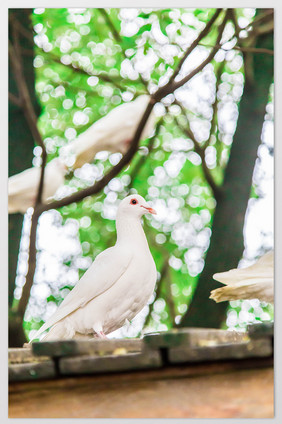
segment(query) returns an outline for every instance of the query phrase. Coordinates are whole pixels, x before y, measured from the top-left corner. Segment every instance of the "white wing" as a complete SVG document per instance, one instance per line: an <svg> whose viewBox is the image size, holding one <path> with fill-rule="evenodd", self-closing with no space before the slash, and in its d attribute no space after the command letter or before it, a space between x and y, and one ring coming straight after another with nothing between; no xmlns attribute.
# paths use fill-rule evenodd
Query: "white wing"
<svg viewBox="0 0 282 424"><path fill-rule="evenodd" d="M35 199L36 193L36 189L39 183L40 172L40 168L35 167L26 170L18 174L13 176L8 179L8 197L9 213L18 212L25 212L28 207L32 206Z"/></svg>
<svg viewBox="0 0 282 424"><path fill-rule="evenodd" d="M9 195L25 194L31 188L35 188L39 181L40 172L40 168L34 167L32 168L26 169L26 170L16 175L9 177L8 182L8 191Z"/></svg>
<svg viewBox="0 0 282 424"><path fill-rule="evenodd" d="M138 124L151 98L147 95L141 95L133 101L120 105L111 110L108 114L97 121L64 148L62 153L67 155L71 153L75 155L75 162L72 167L76 168L81 167L84 163L92 161L96 153L103 150L113 152L120 152L124 154L129 147L129 144L134 135ZM141 135L141 139L147 137L153 130L155 122L155 117L152 112Z"/></svg>
<svg viewBox="0 0 282 424"><path fill-rule="evenodd" d="M82 307L94 298L106 291L117 282L127 269L132 257L131 253L118 250L115 246L106 250L97 256L93 263L73 289L67 296L61 304L55 313L37 332L31 341L37 338L41 333L61 320L79 308Z"/></svg>
<svg viewBox="0 0 282 424"><path fill-rule="evenodd" d="M218 302L241 299L250 299L257 298L262 301L273 302L274 296L274 252L270 251L264 255L254 264L248 267L239 269L233 269L227 272L217 273L213 275L213 278L227 286L225 286L211 291L210 298Z"/></svg>
<svg viewBox="0 0 282 424"><path fill-rule="evenodd" d="M230 284L211 291L210 298L218 302L234 300L252 299L256 298L260 300L273 303L274 297L274 288L273 279L267 278L258 278L252 279L248 278L250 279L240 281L235 284Z"/></svg>
<svg viewBox="0 0 282 424"><path fill-rule="evenodd" d="M8 209L9 213L21 212L25 213L28 208L34 206L35 201L40 179L41 172L41 168L37 167L32 167L16 175L12 176L8 179ZM45 201L50 197L54 195L57 190L64 182L64 176L66 172L66 168L60 162L58 158L56 158L48 163L45 170L43 197L43 201Z"/></svg>
<svg viewBox="0 0 282 424"><path fill-rule="evenodd" d="M259 278L273 278L274 270L274 254L272 250L264 255L254 264L248 267L244 268L233 269L226 272L218 273L214 274L213 277L216 280L222 283L227 285L234 284L238 283L244 280Z"/></svg>

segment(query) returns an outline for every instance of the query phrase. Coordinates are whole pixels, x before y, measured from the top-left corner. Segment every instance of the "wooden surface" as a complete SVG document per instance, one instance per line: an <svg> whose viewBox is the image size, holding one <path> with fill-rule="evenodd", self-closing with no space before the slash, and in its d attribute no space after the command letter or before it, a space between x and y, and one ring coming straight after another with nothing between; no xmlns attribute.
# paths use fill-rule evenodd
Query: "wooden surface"
<svg viewBox="0 0 282 424"><path fill-rule="evenodd" d="M255 360L250 359L245 361L238 361L215 363L171 366L166 368L126 373L62 378L53 380L17 382L10 384L9 403L9 418L150 418L273 418L273 369L270 361L259 359Z"/></svg>

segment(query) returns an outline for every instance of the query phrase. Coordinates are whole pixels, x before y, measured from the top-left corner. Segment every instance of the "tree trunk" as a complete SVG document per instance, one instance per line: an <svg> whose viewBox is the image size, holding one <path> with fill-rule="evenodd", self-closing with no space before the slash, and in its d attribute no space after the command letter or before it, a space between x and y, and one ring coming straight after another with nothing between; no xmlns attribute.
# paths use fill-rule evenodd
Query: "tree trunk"
<svg viewBox="0 0 282 424"><path fill-rule="evenodd" d="M210 246L206 257L204 270L200 276L192 301L187 312L183 317L180 326L205 327L220 327L226 316L226 312L229 302L223 302L218 304L209 298L210 291L218 287L220 283L216 282L212 277L214 273L224 271L236 267L243 253L244 247L243 231L245 215L252 184L252 176L257 154L257 150L260 144L262 127L264 120L265 110L268 100L270 86L273 80L273 56L265 54L254 54L251 62L252 68L253 81L246 79L243 96L240 105L239 117L222 188L222 194L218 200L213 220ZM273 32L257 38L256 47L273 49Z"/></svg>
<svg viewBox="0 0 282 424"><path fill-rule="evenodd" d="M10 99L9 104L9 176L16 174L32 166L34 142L31 132L25 118L21 107L14 104ZM22 322L16 318L15 313L11 311L13 301L19 248L23 221L23 215L19 213L9 215L9 250L8 254L9 260L9 288L8 292L9 296L9 346L13 347L21 345L25 337L22 327ZM13 43L14 38L12 21L16 20L27 33L30 33L30 40L19 32L19 43L22 50L33 51L32 30L30 16L32 9L9 9L9 18L10 22L9 31L9 41ZM39 115L39 108L35 94L35 81L33 67L33 62L34 56L30 54L23 55L22 58L24 73L34 106ZM18 98L18 92L17 85L12 67L9 60L9 92Z"/></svg>

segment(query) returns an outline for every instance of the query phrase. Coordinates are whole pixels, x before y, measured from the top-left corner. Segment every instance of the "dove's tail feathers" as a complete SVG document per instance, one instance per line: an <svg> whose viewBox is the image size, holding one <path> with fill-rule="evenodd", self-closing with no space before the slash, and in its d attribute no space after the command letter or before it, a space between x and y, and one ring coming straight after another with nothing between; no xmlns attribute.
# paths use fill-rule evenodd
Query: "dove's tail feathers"
<svg viewBox="0 0 282 424"><path fill-rule="evenodd" d="M39 337L44 331L48 329L51 325L50 324L49 326L47 321L46 323L42 325L32 338L29 342L30 343L34 341L35 339L39 339Z"/></svg>
<svg viewBox="0 0 282 424"><path fill-rule="evenodd" d="M65 326L63 321L55 323L52 327L50 326L53 324L48 324L48 321L38 330L30 341L30 343L34 340L39 338L40 335L49 328L51 328L47 334L46 335L42 340L47 341L47 337L49 333L52 338L53 333L54 335L58 335L57 338L61 338L58 336L65 331Z"/></svg>
<svg viewBox="0 0 282 424"><path fill-rule="evenodd" d="M212 299L216 302L219 302L235 300L254 299L256 298L262 301L273 303L273 282L269 279L264 279L263 281L248 283L245 281L235 285L227 285L211 291L210 295L210 299Z"/></svg>
<svg viewBox="0 0 282 424"><path fill-rule="evenodd" d="M238 293L238 287L232 288L230 286L226 286L211 291L210 294L209 298L213 300L218 303L220 303L219 302L242 299Z"/></svg>
<svg viewBox="0 0 282 424"><path fill-rule="evenodd" d="M59 322L52 326L48 332L40 341L49 341L60 340L71 339L75 336L75 332L72 326L68 324L67 320L64 320ZM35 335L31 341L38 338L39 336L46 328L42 330L42 326L40 329Z"/></svg>
<svg viewBox="0 0 282 424"><path fill-rule="evenodd" d="M63 339L70 338L65 336L67 336L67 332L65 327L65 323L64 322L60 322L56 324L55 324L42 339L41 341L50 341Z"/></svg>

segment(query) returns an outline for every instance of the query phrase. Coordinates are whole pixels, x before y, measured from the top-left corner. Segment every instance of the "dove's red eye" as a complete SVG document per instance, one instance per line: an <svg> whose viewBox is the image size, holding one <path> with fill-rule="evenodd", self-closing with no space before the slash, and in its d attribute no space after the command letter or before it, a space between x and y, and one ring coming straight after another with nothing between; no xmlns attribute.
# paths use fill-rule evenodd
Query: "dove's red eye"
<svg viewBox="0 0 282 424"><path fill-rule="evenodd" d="M136 205L138 203L136 199L132 199L130 203L134 205Z"/></svg>

